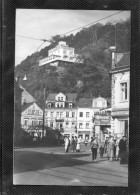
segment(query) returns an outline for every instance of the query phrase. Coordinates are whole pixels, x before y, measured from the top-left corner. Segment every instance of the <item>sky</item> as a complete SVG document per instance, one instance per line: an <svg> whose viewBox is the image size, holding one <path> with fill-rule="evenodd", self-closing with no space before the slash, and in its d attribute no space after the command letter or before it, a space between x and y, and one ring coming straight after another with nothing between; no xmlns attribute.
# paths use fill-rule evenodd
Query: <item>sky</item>
<svg viewBox="0 0 140 195"><path fill-rule="evenodd" d="M16 18L15 41L15 66L17 65L27 57L34 53L38 48L41 45L42 41L38 40L34 40L21 37L21 36L32 37L30 38L41 39L47 39L49 40L52 36L59 35L63 34L75 29L91 23L101 19L105 17L108 17L108 18L101 21L99 22L103 24L110 22L114 23L119 21L128 19L130 16L130 11L125 11L111 17L107 16L117 13L121 10L112 11L82 10L59 10L37 9L17 9L16 12ZM38 52L39 51L51 43L47 42L46 42L39 48ZM77 31L72 32L75 34ZM79 29L80 30L83 28Z"/></svg>

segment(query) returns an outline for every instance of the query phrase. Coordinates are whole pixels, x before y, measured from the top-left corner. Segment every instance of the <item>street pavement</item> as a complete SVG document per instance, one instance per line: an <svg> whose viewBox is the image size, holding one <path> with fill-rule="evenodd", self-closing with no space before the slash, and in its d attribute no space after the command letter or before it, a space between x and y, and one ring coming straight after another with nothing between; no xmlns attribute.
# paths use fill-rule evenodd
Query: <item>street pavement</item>
<svg viewBox="0 0 140 195"><path fill-rule="evenodd" d="M119 161L108 161L106 157L100 158L98 153L97 161L93 163L89 146L81 145L81 153L72 153L70 150L68 154L64 152L64 146L58 147L47 147L41 148L43 147L31 148L20 148L14 149L14 168L13 181L14 185L54 185L89 186L128 186L128 165L120 165Z"/></svg>

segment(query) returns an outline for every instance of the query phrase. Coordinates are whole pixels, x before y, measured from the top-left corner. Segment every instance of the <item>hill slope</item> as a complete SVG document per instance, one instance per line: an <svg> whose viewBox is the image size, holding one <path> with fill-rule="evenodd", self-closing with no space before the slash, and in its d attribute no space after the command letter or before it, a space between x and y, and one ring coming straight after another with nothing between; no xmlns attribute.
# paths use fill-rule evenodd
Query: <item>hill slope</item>
<svg viewBox="0 0 140 195"><path fill-rule="evenodd" d="M109 72L111 67L111 55L109 49L110 46L114 45L115 35L115 26L110 23L105 24L107 25L96 24L88 28L83 29L75 35L61 37L58 35L52 38L53 43L50 46L46 47L39 52L37 52L28 57L18 65L15 69L15 76L20 75L21 77L21 84L26 88L28 92L32 94L35 98L41 104L43 97L43 77L44 79L44 86L45 84L47 95L51 92L60 92L60 91L65 93L70 92L79 92L79 96L86 97L96 96L100 95L104 97L111 97L111 85L109 76ZM56 46L59 41L65 41L70 46L75 48L75 53L78 53L84 60L84 65L76 64L72 65L63 67L64 66L59 67L45 66L39 67L39 61L40 59L48 56L48 50ZM117 52L125 52L130 50L130 19L124 22L120 22L116 24L116 40ZM24 76L25 72L26 72L28 79L25 83L22 79ZM77 82L81 80L82 86L78 88Z"/></svg>

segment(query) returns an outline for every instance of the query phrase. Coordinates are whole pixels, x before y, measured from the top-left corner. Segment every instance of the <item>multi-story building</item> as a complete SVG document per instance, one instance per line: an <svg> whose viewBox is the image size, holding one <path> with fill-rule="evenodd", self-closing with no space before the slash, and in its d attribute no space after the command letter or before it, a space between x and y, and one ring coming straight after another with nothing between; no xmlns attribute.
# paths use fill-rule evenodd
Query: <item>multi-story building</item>
<svg viewBox="0 0 140 195"><path fill-rule="evenodd" d="M124 135L129 136L129 103L130 75L130 52L122 53L116 53L116 49L115 47L111 47L112 55L112 59L111 78L111 90L112 94L111 99L112 111L112 115L111 128L114 133L119 135L120 136Z"/></svg>
<svg viewBox="0 0 140 195"><path fill-rule="evenodd" d="M61 93L55 94L53 93L49 94L46 100L45 115L45 121L46 125L54 129L58 129L62 131L64 135L69 135L71 139L71 136L75 135L75 130L77 123L77 107L76 102L77 98L77 94L69 93L64 94L60 92Z"/></svg>
<svg viewBox="0 0 140 195"><path fill-rule="evenodd" d="M80 98L78 102L78 106L77 123L77 128L78 134L83 140L87 139L91 139L91 137L98 136L98 140L102 129L100 125L96 123L95 117L94 114L101 109L106 108L107 106L107 99L104 98L99 96L100 97L94 98Z"/></svg>
<svg viewBox="0 0 140 195"><path fill-rule="evenodd" d="M92 99L90 98L80 98L78 102L77 120L77 132L78 136L80 136L83 140L87 139L91 139L92 136L93 138L93 125L94 127L93 121L94 113L92 107Z"/></svg>
<svg viewBox="0 0 140 195"><path fill-rule="evenodd" d="M45 58L40 60L39 62L39 66L41 66L49 64L52 66L64 65L74 63L83 63L83 60L79 58L77 54L75 54L74 49L75 48L70 47L65 43L67 42L60 41L58 45L54 48L48 51L48 57Z"/></svg>
<svg viewBox="0 0 140 195"><path fill-rule="evenodd" d="M31 133L32 134L36 133L40 134L40 137L42 137L42 133L43 117L43 112L41 108L34 102L30 102L32 103L24 103L22 107L21 120L21 124L22 128Z"/></svg>

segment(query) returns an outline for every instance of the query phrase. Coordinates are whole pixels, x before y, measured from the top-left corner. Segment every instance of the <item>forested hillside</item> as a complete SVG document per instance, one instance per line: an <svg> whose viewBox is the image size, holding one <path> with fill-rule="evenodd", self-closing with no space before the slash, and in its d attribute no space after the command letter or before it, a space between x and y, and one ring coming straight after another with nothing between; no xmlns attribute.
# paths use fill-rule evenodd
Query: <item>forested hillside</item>
<svg viewBox="0 0 140 195"><path fill-rule="evenodd" d="M108 47L115 45L115 25L108 23L104 25L98 23L88 28L83 29L74 35L65 36L61 37L58 35L52 38L52 43L50 46L46 47L39 52L37 52L28 57L18 65L15 69L15 77L20 74L21 80L21 84L26 88L28 92L32 94L35 98L41 104L43 97L43 77L44 79L44 85L46 88L46 95L52 92L79 92L79 95L83 97L91 97L100 95L104 97L111 97L111 89L109 72L111 67L111 54ZM65 41L71 47L75 47L75 53L79 53L80 57L84 59L83 65L79 64L58 67L46 66L39 67L39 61L40 59L48 56L48 50L56 46L59 41ZM116 24L116 40L117 52L125 52L130 50L130 32L131 34L130 25L130 19L124 22L120 22ZM22 80L24 76L25 72L26 72L29 81L24 81ZM78 81L80 81L80 85L77 84Z"/></svg>

